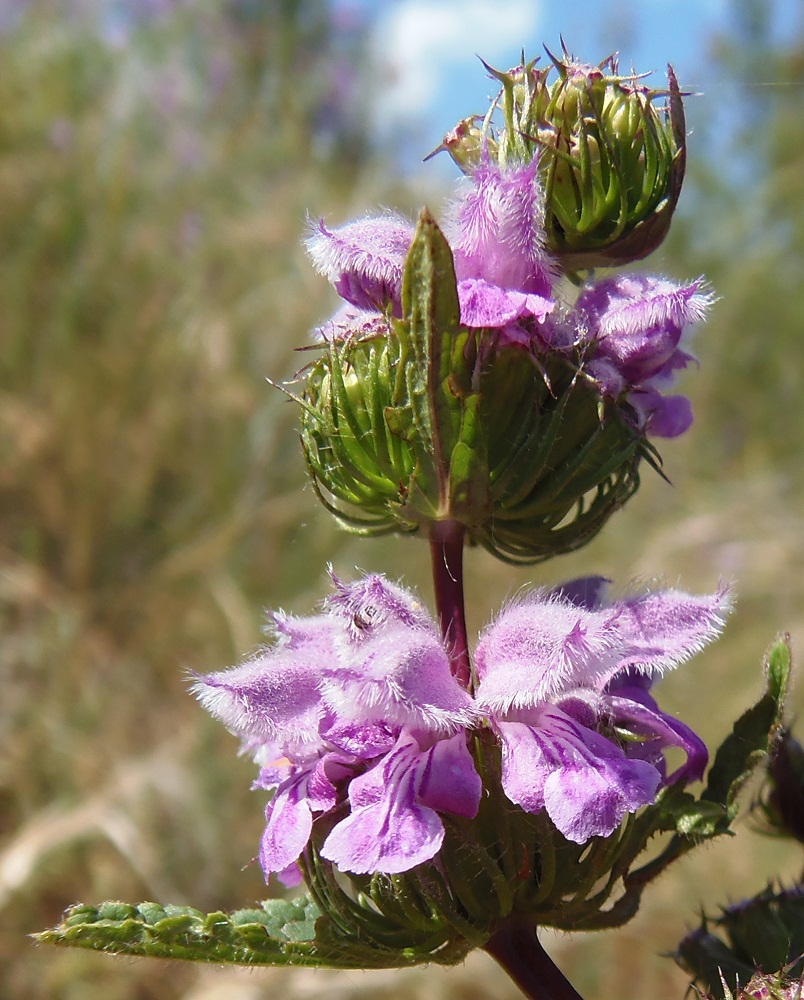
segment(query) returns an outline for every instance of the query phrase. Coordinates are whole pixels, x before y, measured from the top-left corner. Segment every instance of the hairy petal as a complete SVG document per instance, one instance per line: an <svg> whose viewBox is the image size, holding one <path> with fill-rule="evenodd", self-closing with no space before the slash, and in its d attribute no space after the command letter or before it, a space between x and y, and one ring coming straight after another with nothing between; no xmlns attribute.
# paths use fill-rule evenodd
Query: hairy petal
<svg viewBox="0 0 804 1000"><path fill-rule="evenodd" d="M439 733L451 732L474 721L476 713L471 697L457 682L452 675L448 656L440 639L429 631L387 623L376 635L357 645L341 647L338 667L333 670L326 670L322 682L322 691L327 704L339 719L392 724Z"/></svg>
<svg viewBox="0 0 804 1000"><path fill-rule="evenodd" d="M497 724L503 748L502 785L508 798L529 812L538 813L543 807L559 831L572 842L584 843L593 836L608 836L618 827L625 815L653 801L661 779L659 771L647 761L629 759L620 748L597 733L581 725L553 706L542 706L532 723L502 722Z"/></svg>
<svg viewBox="0 0 804 1000"><path fill-rule="evenodd" d="M660 674L687 660L715 639L723 629L730 605L728 588L722 587L713 595L692 595L673 589L658 591L630 598L617 604L617 629L627 650L611 677L630 669L651 675Z"/></svg>
<svg viewBox="0 0 804 1000"><path fill-rule="evenodd" d="M320 691L320 663L322 657L332 658L332 646L329 641L313 642L308 646L270 649L261 655L233 669L198 677L191 689L205 709L247 743L281 742L285 744L313 744L319 741L318 726L324 714Z"/></svg>
<svg viewBox="0 0 804 1000"><path fill-rule="evenodd" d="M701 280L682 287L666 280L641 274L623 274L599 282L584 290L576 303L575 312L579 325L587 331L587 337L596 343L596 355L612 362L627 382L636 385L660 372L677 349L684 328L703 319L713 297L702 290Z"/></svg>
<svg viewBox="0 0 804 1000"><path fill-rule="evenodd" d="M529 596L505 609L494 623L482 634L477 647L475 659L480 682L476 698L479 708L498 716L514 708L523 708L551 700L561 691L587 681L590 675L612 670L623 652L618 640L615 619L609 611L591 611L555 594L541 593Z"/></svg>
<svg viewBox="0 0 804 1000"><path fill-rule="evenodd" d="M390 304L398 314L400 305L402 272L413 235L413 228L408 221L397 215L389 214L381 217L354 221L332 230L328 230L321 219L306 242L308 252L316 268L332 282L341 297L359 309L383 311Z"/></svg>
<svg viewBox="0 0 804 1000"><path fill-rule="evenodd" d="M398 625L430 631L433 635L437 634L436 627L428 611L415 594L377 574L371 574L346 585L331 573L335 591L325 602L326 611L342 620L351 639L363 641L377 634L387 625Z"/></svg>
<svg viewBox="0 0 804 1000"><path fill-rule="evenodd" d="M336 624L325 616L319 615L300 617L289 615L281 611L269 613L266 633L274 639L277 647L289 650L296 650L304 648L315 657L328 655L332 648L338 632Z"/></svg>
<svg viewBox="0 0 804 1000"><path fill-rule="evenodd" d="M417 785L427 762L427 754L421 752L415 740L410 737L403 737L396 748L377 765L350 783L349 796L352 813L335 826L322 846L321 854L344 871L361 874L379 871L391 874L407 871L435 856L440 848L444 837L443 823L433 809L417 802Z"/></svg>
<svg viewBox="0 0 804 1000"><path fill-rule="evenodd" d="M544 214L543 195L538 179L536 160L526 166L503 169L490 162L482 163L473 174L474 187L465 190L455 205L445 225L445 231L453 249L456 273L459 280L478 278L500 287L550 297L553 279L551 262L544 248Z"/></svg>

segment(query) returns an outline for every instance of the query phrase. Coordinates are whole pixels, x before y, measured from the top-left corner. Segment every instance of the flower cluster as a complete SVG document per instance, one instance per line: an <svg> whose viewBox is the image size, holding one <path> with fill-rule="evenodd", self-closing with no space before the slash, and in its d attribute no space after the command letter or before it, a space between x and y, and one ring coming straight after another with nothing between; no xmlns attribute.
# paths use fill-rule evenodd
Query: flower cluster
<svg viewBox="0 0 804 1000"><path fill-rule="evenodd" d="M272 790L260 855L263 871L290 878L309 841L315 818L330 813L335 820L320 853L347 873L405 872L437 856L444 837L443 814L475 817L484 789L470 749L472 733L490 728L502 750L501 787L508 800L530 814L546 813L561 835L578 844L613 833L626 815L653 801L661 785L701 778L707 761L706 747L688 727L660 710L649 692L654 680L712 640L721 629L728 602L724 590L705 598L668 590L606 603L602 578L576 580L556 590L533 592L509 605L478 639L471 692L453 677L449 652L429 614L411 593L376 574L347 585L333 577L334 590L319 615L301 619L277 613L272 619L273 644L239 667L197 678L193 689L204 707L236 733L262 769L255 787ZM680 748L687 758L677 771L667 774L665 751Z"/></svg>
<svg viewBox="0 0 804 1000"><path fill-rule="evenodd" d="M633 421L640 431L656 437L674 437L684 432L693 420L687 397L665 394L676 373L692 360L682 341L690 326L702 319L712 298L699 280L685 286L637 273L627 273L585 285L573 306L558 299L558 267L545 249L544 198L536 160L526 165L500 166L485 159L474 168L470 182L451 207L443 227L453 253L462 326L483 332L489 345L523 344L538 361L551 353L582 358L585 372L595 380L602 399L627 401ZM390 317L401 317L402 275L415 228L401 216L388 214L329 229L321 221L307 242L315 266L330 280L345 303L318 332L323 339L337 342L391 331Z"/></svg>

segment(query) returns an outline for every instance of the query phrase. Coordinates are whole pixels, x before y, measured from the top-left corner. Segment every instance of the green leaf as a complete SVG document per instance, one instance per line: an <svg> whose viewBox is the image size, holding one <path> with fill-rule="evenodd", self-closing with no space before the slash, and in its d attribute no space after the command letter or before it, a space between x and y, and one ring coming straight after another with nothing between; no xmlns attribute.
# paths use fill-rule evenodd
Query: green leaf
<svg viewBox="0 0 804 1000"><path fill-rule="evenodd" d="M481 417L475 369L477 346L475 336L460 326L460 309L452 253L448 243L432 216L425 210L421 213L405 266L402 295L403 319L394 326L407 359L406 377L394 410L387 414L393 428L401 428L399 413L409 409L417 434L413 444L419 446L415 485L434 505L436 519L457 519L467 524L480 524L489 516L490 500L486 435Z"/></svg>
<svg viewBox="0 0 804 1000"><path fill-rule="evenodd" d="M135 905L112 901L96 906L78 905L68 909L59 925L33 936L39 943L82 948L116 954L247 965L302 966L317 968L391 968L417 964L422 958L410 952L350 940L327 918L322 915L310 897L302 896L292 900L269 900L257 907L232 913L216 912L205 914L194 908L145 902Z"/></svg>
<svg viewBox="0 0 804 1000"><path fill-rule="evenodd" d="M781 726L785 699L788 687L791 657L788 636L782 635L775 643L766 656L765 667L767 682L766 691L762 698L738 719L729 735L719 749L709 773L707 786L702 795L703 800L718 803L725 808L728 822L737 814L737 795L755 767L767 754Z"/></svg>

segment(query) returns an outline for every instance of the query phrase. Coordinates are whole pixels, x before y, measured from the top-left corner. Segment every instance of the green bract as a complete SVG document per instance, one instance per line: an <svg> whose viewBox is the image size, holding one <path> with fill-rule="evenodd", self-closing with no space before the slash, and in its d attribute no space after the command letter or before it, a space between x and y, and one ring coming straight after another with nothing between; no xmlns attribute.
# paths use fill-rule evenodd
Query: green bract
<svg viewBox="0 0 804 1000"><path fill-rule="evenodd" d="M591 539L638 488L638 464L643 457L656 464L656 455L616 402L605 402L578 353L548 353L538 358L520 344L500 343L492 331L462 328L451 250L433 218L423 212L407 259L403 284L402 319L389 321L388 333L331 343L309 368L300 430L307 462L321 500L347 527L362 533L431 531L437 522L452 521L464 527L467 538L504 559L533 563L579 547Z"/></svg>

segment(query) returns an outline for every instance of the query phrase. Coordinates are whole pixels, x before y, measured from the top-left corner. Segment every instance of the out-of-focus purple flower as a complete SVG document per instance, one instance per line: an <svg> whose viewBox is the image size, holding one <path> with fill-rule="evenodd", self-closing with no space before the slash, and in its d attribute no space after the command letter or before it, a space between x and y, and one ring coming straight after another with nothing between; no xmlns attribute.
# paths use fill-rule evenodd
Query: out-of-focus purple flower
<svg viewBox="0 0 804 1000"><path fill-rule="evenodd" d="M273 646L241 666L196 679L194 690L202 704L235 733L262 768L255 787L272 791L260 853L263 870L287 879L310 840L315 819L336 809L345 814L333 825L320 848L322 856L348 873L402 873L436 856L444 839L443 813L474 818L483 790L469 747L469 730L490 726L502 748L502 788L509 799L530 814L545 811L561 834L577 843L613 833L626 814L652 802L662 784L700 779L707 761L706 747L686 725L660 711L649 690L656 677L686 659L719 633L728 605L726 592L698 598L671 589L604 604L602 577L573 581L554 591L535 593L509 606L481 636L476 651L478 686L474 699L452 676L449 655L431 617L411 593L374 574L347 586L338 581L321 614L303 619L277 613L272 620ZM665 751L679 747L687 759L671 776L666 774Z"/></svg>
<svg viewBox="0 0 804 1000"><path fill-rule="evenodd" d="M647 691L654 678L691 656L720 632L728 604L725 590L710 597L695 597L669 590L602 604L599 577L566 585L555 592L537 592L509 606L481 637L475 654L479 682L475 704L491 720L503 747L502 786L508 797L528 812L546 811L560 832L570 840L583 844L589 837L610 835L626 814L653 801L658 787L665 781L700 779L707 761L706 747L690 729L659 710ZM664 750L676 746L686 753L686 763L669 778L665 775Z"/></svg>

